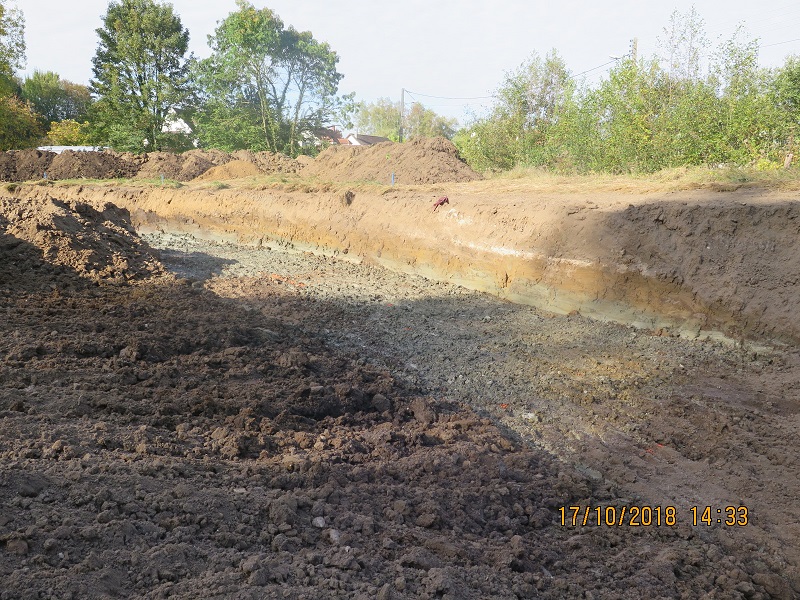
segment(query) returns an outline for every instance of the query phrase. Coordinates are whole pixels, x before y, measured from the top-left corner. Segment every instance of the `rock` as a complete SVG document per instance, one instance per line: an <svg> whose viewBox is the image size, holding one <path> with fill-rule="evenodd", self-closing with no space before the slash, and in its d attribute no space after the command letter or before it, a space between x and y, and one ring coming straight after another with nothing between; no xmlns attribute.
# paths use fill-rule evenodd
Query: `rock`
<svg viewBox="0 0 800 600"><path fill-rule="evenodd" d="M391 410L391 402L385 395L378 393L373 396L371 403L372 408L381 413Z"/></svg>
<svg viewBox="0 0 800 600"><path fill-rule="evenodd" d="M414 415L415 420L424 425L432 424L436 418L436 412L428 402L422 398L417 397L411 403L410 408Z"/></svg>
<svg viewBox="0 0 800 600"><path fill-rule="evenodd" d="M758 573L752 576L753 583L764 588L773 600L791 600L793 594L787 581L778 575L774 574Z"/></svg>
<svg viewBox="0 0 800 600"><path fill-rule="evenodd" d="M325 528L326 524L324 517L318 516L313 519L312 524L314 527L319 528Z"/></svg>
<svg viewBox="0 0 800 600"><path fill-rule="evenodd" d="M255 572L259 569L265 558L265 555L252 555L243 560L240 564L240 567L242 571L248 574L251 574Z"/></svg>
<svg viewBox="0 0 800 600"><path fill-rule="evenodd" d="M29 551L29 545L25 540L17 539L6 541L6 550L11 553L22 556L27 555Z"/></svg>
<svg viewBox="0 0 800 600"><path fill-rule="evenodd" d="M376 596L376 600L391 600L393 596L391 586L388 582L381 587L381 588Z"/></svg>
<svg viewBox="0 0 800 600"><path fill-rule="evenodd" d="M400 565L406 567L424 570L428 570L432 568L441 566L440 560L423 548L414 548L400 558Z"/></svg>
<svg viewBox="0 0 800 600"><path fill-rule="evenodd" d="M338 530L334 529L330 529L326 531L325 537L329 540L331 544L338 545L341 539L341 534Z"/></svg>
<svg viewBox="0 0 800 600"><path fill-rule="evenodd" d="M268 570L264 568L259 568L251 573L248 579L248 584L253 586L260 587L265 586L270 583L270 574Z"/></svg>
<svg viewBox="0 0 800 600"><path fill-rule="evenodd" d="M111 522L115 518L116 514L114 510L105 510L98 514L96 518L96 522L103 524Z"/></svg>
<svg viewBox="0 0 800 600"><path fill-rule="evenodd" d="M432 527L436 523L438 519L438 515L431 513L426 513L417 517L415 521L416 525L421 527L428 528Z"/></svg>
<svg viewBox="0 0 800 600"><path fill-rule="evenodd" d="M127 346L119 351L119 358L123 360L130 361L134 361L138 359L139 355L137 349L132 346Z"/></svg>

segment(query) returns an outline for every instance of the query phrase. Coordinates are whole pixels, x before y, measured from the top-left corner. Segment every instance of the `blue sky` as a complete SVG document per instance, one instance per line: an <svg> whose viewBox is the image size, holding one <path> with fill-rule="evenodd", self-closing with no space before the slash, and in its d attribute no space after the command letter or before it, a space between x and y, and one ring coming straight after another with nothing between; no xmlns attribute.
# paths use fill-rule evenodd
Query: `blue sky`
<svg viewBox="0 0 800 600"><path fill-rule="evenodd" d="M402 87L412 92L405 100L415 99L442 114L458 118L463 123L472 112L480 112L491 101L475 97L488 96L498 87L504 73L515 69L535 51L542 55L556 47L574 74L592 69L628 52L631 38L638 37L640 55L649 56L656 52L656 44L674 9L685 13L693 5L704 20L710 41L730 37L738 23L744 23L751 37L758 37L762 45L760 58L763 66L778 66L788 54L800 54L800 3L781 0L765 5L749 0L722 0L655 2L626 0L606 3L563 0L556 2L513 0L474 2L467 0L406 0L402 2L381 2L374 0L254 0L255 7L269 7L298 30L310 30L317 39L328 42L340 56L339 71L345 75L339 91L356 93L358 99L369 101L382 97L399 100ZM35 69L55 71L67 80L87 84L91 76L91 59L97 47L96 33L109 2L103 0L15 0L26 17L27 74ZM198 57L208 56L207 37L219 21L236 8L234 0L172 0L172 4L191 34L190 48ZM591 82L603 77L608 67L586 73ZM444 100L427 96L470 99Z"/></svg>

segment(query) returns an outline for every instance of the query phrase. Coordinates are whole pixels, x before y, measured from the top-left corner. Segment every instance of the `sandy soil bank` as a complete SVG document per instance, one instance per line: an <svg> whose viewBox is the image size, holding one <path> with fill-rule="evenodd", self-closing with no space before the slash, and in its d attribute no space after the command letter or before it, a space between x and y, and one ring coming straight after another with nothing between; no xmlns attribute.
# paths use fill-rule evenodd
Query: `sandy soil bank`
<svg viewBox="0 0 800 600"><path fill-rule="evenodd" d="M751 338L794 343L800 340L800 320L796 319L800 301L800 207L793 195L754 190L719 193L704 191L646 195L576 194L521 195L488 193L469 183L422 187L385 188L379 193L339 189L335 192L309 193L276 190L202 189L190 186L181 189L72 187L57 191L60 196L95 202L112 201L130 210L136 226L146 229L165 227L254 244L287 243L319 252L342 255L441 281L447 281L561 314L576 311L592 317L693 336L718 332L732 339ZM24 186L15 191L16 197L44 197L53 193L39 186ZM450 203L434 214L431 204L441 194L449 194Z"/></svg>

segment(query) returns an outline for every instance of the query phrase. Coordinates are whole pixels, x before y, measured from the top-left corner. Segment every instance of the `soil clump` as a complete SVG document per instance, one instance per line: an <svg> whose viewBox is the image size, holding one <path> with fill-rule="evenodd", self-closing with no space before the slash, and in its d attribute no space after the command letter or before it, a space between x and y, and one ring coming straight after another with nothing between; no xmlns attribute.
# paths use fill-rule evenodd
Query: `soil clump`
<svg viewBox="0 0 800 600"><path fill-rule="evenodd" d="M135 162L113 154L101 152L86 152L66 150L54 156L47 172L48 179L76 179L80 178L95 179L104 179L127 178L133 177L137 172L137 166Z"/></svg>
<svg viewBox="0 0 800 600"><path fill-rule="evenodd" d="M12 150L0 153L0 181L22 181L43 179L56 154L50 151L30 150Z"/></svg>

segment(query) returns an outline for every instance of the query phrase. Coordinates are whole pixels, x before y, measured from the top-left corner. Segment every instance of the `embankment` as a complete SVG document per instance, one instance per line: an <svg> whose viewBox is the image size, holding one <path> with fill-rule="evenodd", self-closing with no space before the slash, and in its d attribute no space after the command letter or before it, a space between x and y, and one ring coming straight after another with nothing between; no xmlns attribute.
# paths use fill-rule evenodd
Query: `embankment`
<svg viewBox="0 0 800 600"><path fill-rule="evenodd" d="M736 339L744 337L793 343L800 341L800 320L795 318L800 302L800 209L793 195L753 190L720 193L700 191L648 195L487 193L468 182L423 188L389 188L382 192L291 192L279 190L204 189L191 185L179 189L93 186L49 187L24 184L8 194L20 199L53 196L62 199L78 199L98 205L109 201L129 210L137 227L177 230L251 244L291 244L300 249L336 254L489 292L512 301L536 305L556 313L580 312L585 315L691 336L720 333ZM450 204L433 213L431 204L442 191L450 196Z"/></svg>

